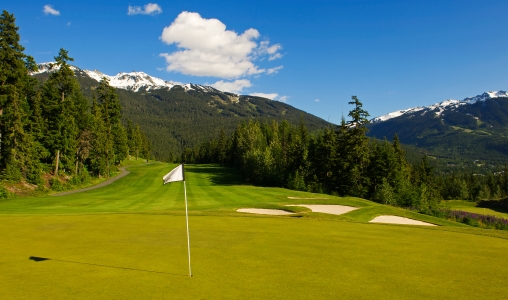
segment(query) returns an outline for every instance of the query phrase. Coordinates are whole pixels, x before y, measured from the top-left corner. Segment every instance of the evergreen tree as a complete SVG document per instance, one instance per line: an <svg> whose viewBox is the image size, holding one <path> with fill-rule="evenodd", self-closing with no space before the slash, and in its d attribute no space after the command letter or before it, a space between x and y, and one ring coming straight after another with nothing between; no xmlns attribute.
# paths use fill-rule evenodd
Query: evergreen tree
<svg viewBox="0 0 508 300"><path fill-rule="evenodd" d="M20 38L18 28L15 24L15 17L4 10L0 18L0 156L0 169L3 169L4 178L15 181L38 173L40 168L38 162L37 148L29 129L29 123L30 109L28 103L29 98L33 96L33 90L30 85L34 83L27 73L36 69L35 63L31 57L24 54L24 47L19 44Z"/></svg>
<svg viewBox="0 0 508 300"><path fill-rule="evenodd" d="M63 158L67 165L74 165L76 142L78 134L78 129L75 120L75 99L72 97L81 97L80 87L68 62L73 60L65 49L60 49L59 55L55 57L56 63L51 67L57 71L50 74L49 78L44 85L44 95L43 116L47 123L47 135L45 141L45 146L54 156L55 166L53 175L58 176L60 160Z"/></svg>
<svg viewBox="0 0 508 300"><path fill-rule="evenodd" d="M106 157L107 157L107 152L112 146L112 141L108 137L108 130L103 117L101 108L98 104L94 98L92 107L93 121L92 131L93 135L91 142L90 161L91 171L98 176L105 176L109 175Z"/></svg>
<svg viewBox="0 0 508 300"><path fill-rule="evenodd" d="M363 105L356 96L352 96L352 100L348 104L355 106L347 115L351 117L351 121L347 123L348 127L348 130L346 134L346 142L348 155L346 159L348 160L348 171L350 178L349 182L350 184L347 194L354 196L362 197L366 195L369 183L366 172L369 161L369 157L368 138L365 136L368 130L365 125L369 123L368 117L369 115L367 111L363 109Z"/></svg>

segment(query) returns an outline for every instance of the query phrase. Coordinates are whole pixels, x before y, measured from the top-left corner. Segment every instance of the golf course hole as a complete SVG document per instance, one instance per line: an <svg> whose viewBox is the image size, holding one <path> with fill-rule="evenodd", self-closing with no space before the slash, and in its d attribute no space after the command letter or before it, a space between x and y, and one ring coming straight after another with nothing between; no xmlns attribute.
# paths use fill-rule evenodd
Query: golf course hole
<svg viewBox="0 0 508 300"><path fill-rule="evenodd" d="M241 208L243 209L238 209L237 212L248 213L254 214L273 215L290 215L295 213L293 213L281 210L273 209L269 209L251 208Z"/></svg>
<svg viewBox="0 0 508 300"><path fill-rule="evenodd" d="M383 216L378 216L368 222L375 223L397 224L412 225L433 226L437 226L437 225L425 222L397 216L389 215L381 215Z"/></svg>
<svg viewBox="0 0 508 300"><path fill-rule="evenodd" d="M339 215L347 213L354 210L359 209L356 207L347 206L339 205L304 205L298 204L300 205L285 205L288 206L299 206L309 208L313 212L317 212L330 214Z"/></svg>

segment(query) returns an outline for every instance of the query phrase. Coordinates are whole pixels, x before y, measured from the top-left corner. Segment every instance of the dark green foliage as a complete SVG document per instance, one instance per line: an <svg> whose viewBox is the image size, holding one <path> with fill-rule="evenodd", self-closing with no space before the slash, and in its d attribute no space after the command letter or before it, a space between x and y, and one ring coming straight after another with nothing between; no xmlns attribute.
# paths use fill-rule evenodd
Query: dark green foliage
<svg viewBox="0 0 508 300"><path fill-rule="evenodd" d="M63 191L65 188L62 182L58 178L54 177L50 179L49 183L52 190L57 191Z"/></svg>
<svg viewBox="0 0 508 300"><path fill-rule="evenodd" d="M11 193L3 187L1 185L0 188L0 199L7 198L8 198L12 197L12 193Z"/></svg>
<svg viewBox="0 0 508 300"><path fill-rule="evenodd" d="M0 170L2 179L13 183L24 181L42 186L45 184L44 173L52 172L54 176L49 183L53 190L63 190L67 184L86 183L90 181L90 172L98 176L109 176L113 168L129 155L127 132L121 123L121 106L116 90L109 86L108 80L102 80L95 89L85 89L86 94L97 99L91 108L91 101L85 97L72 68L68 63L73 60L65 49L60 49L59 54L55 57L56 63L51 65L52 72L45 76L45 80L39 81L29 75L30 71L36 71L36 65L32 58L23 54L24 49L20 44L14 17L5 11L0 17ZM136 124L138 137L136 141L137 151L149 158L152 144ZM71 176L69 183L62 183L58 177L61 171Z"/></svg>
<svg viewBox="0 0 508 300"><path fill-rule="evenodd" d="M15 26L15 17L4 10L0 18L0 169L5 180L16 181L37 172L39 155L38 146L30 132L30 113L29 100L34 97L34 91L32 85L35 81L27 75L29 71L36 69L33 59L23 53L24 49L19 43L18 27Z"/></svg>
<svg viewBox="0 0 508 300"><path fill-rule="evenodd" d="M405 153L396 135L392 143L370 140L365 136L368 113L362 109L361 102L353 96L354 109L349 114L353 120L346 123L345 119L337 129L328 127L314 135L308 135L303 119L298 126L292 125L286 121L279 122L261 123L254 121L240 124L230 137L225 141L222 133L218 139L203 143L195 152L197 162L220 162L223 145L227 145L225 164L241 169L246 182L268 186L279 186L299 190L320 192L369 198L382 203L406 207L432 207L438 204L436 195L432 169L426 163L426 158L419 164L412 166L407 162Z"/></svg>

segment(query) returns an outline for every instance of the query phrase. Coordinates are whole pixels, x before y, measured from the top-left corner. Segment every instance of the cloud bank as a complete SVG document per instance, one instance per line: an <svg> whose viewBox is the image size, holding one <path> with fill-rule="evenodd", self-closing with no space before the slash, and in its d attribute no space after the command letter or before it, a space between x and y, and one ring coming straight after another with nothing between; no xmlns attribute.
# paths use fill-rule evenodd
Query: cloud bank
<svg viewBox="0 0 508 300"><path fill-rule="evenodd" d="M48 15L52 15L59 16L60 14L60 12L52 7L51 5L44 5L43 10L44 14Z"/></svg>
<svg viewBox="0 0 508 300"><path fill-rule="evenodd" d="M204 85L209 85L221 91L239 94L244 88L248 88L252 86L250 80L246 79L239 79L231 82L229 82L221 80L215 83L211 84L206 84Z"/></svg>
<svg viewBox="0 0 508 300"><path fill-rule="evenodd" d="M289 96L279 96L279 94L275 93L252 93L249 95L253 96L266 98L272 100L274 100L286 103Z"/></svg>
<svg viewBox="0 0 508 300"><path fill-rule="evenodd" d="M258 59L268 56L268 60L273 60L283 57L278 51L282 49L280 44L270 45L270 41L262 41L259 45L254 41L259 38L260 34L256 29L251 28L240 34L226 29L226 25L217 19L204 19L198 13L190 12L182 12L169 26L165 27L160 38L167 45L175 44L179 49L171 53L164 53L160 54L167 62L166 70L194 76L207 76L230 79L255 75L264 73L269 74L276 73L282 66L270 69L262 69L254 63Z"/></svg>
<svg viewBox="0 0 508 300"><path fill-rule="evenodd" d="M145 5L144 4L143 8L139 6L130 6L129 4L128 11L127 15L136 15L140 14L145 15L156 15L162 13L162 9L158 4L154 3L149 3Z"/></svg>

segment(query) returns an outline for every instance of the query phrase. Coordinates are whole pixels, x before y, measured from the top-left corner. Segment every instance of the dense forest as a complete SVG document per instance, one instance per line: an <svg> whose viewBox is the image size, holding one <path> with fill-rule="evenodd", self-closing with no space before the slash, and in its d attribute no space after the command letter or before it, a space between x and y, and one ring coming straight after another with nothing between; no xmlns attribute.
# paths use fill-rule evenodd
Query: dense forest
<svg viewBox="0 0 508 300"><path fill-rule="evenodd" d="M221 130L219 137L193 149L187 149L182 157L182 161L204 163L214 162L237 168L241 171L247 183L268 186L276 186L307 191L365 198L382 203L409 208L424 212L437 209L442 199L458 199L476 201L484 199L500 198L508 196L508 172L503 171L485 175L468 172L452 173L436 173L425 154L417 161L410 163L396 133L392 142L378 140L367 137L368 114L357 97L353 96L350 104L354 107L349 113L350 121L343 120L340 126L331 126L316 134L309 134L303 120L297 127L285 121L260 122L254 121L240 124L232 134L228 136Z"/></svg>
<svg viewBox="0 0 508 300"><path fill-rule="evenodd" d="M4 10L0 18L0 174L4 181L15 182L24 181L37 185L47 184L45 175L52 174L48 184L58 186L63 175L70 177L77 184L91 176L108 177L116 166L129 155L150 157L150 143L137 124L128 123L126 129L121 122L121 106L116 91L104 77L89 99L85 97L77 80L68 63L73 60L65 49L61 49L52 66L54 70L44 82L39 81L28 74L36 70L37 66L33 58L24 54L24 47L19 44L20 39L13 15Z"/></svg>
<svg viewBox="0 0 508 300"><path fill-rule="evenodd" d="M326 127L329 123L317 117L293 107L285 103L258 97L237 95L219 91L208 87L204 90L199 88L189 90L177 85L170 89L164 88L147 90L143 88L137 91L122 89L117 90L122 108L123 124L130 120L140 125L143 130L153 144L152 156L161 161L173 161L178 159L184 148L192 148L216 136L218 130L223 129L227 134L231 134L241 120L251 119L260 121L275 120L281 121L285 119L292 124L297 124L300 118L304 119L310 131L315 131ZM85 95L92 97L98 82L88 76L85 72L75 72ZM48 73L35 75L42 80L46 80Z"/></svg>

